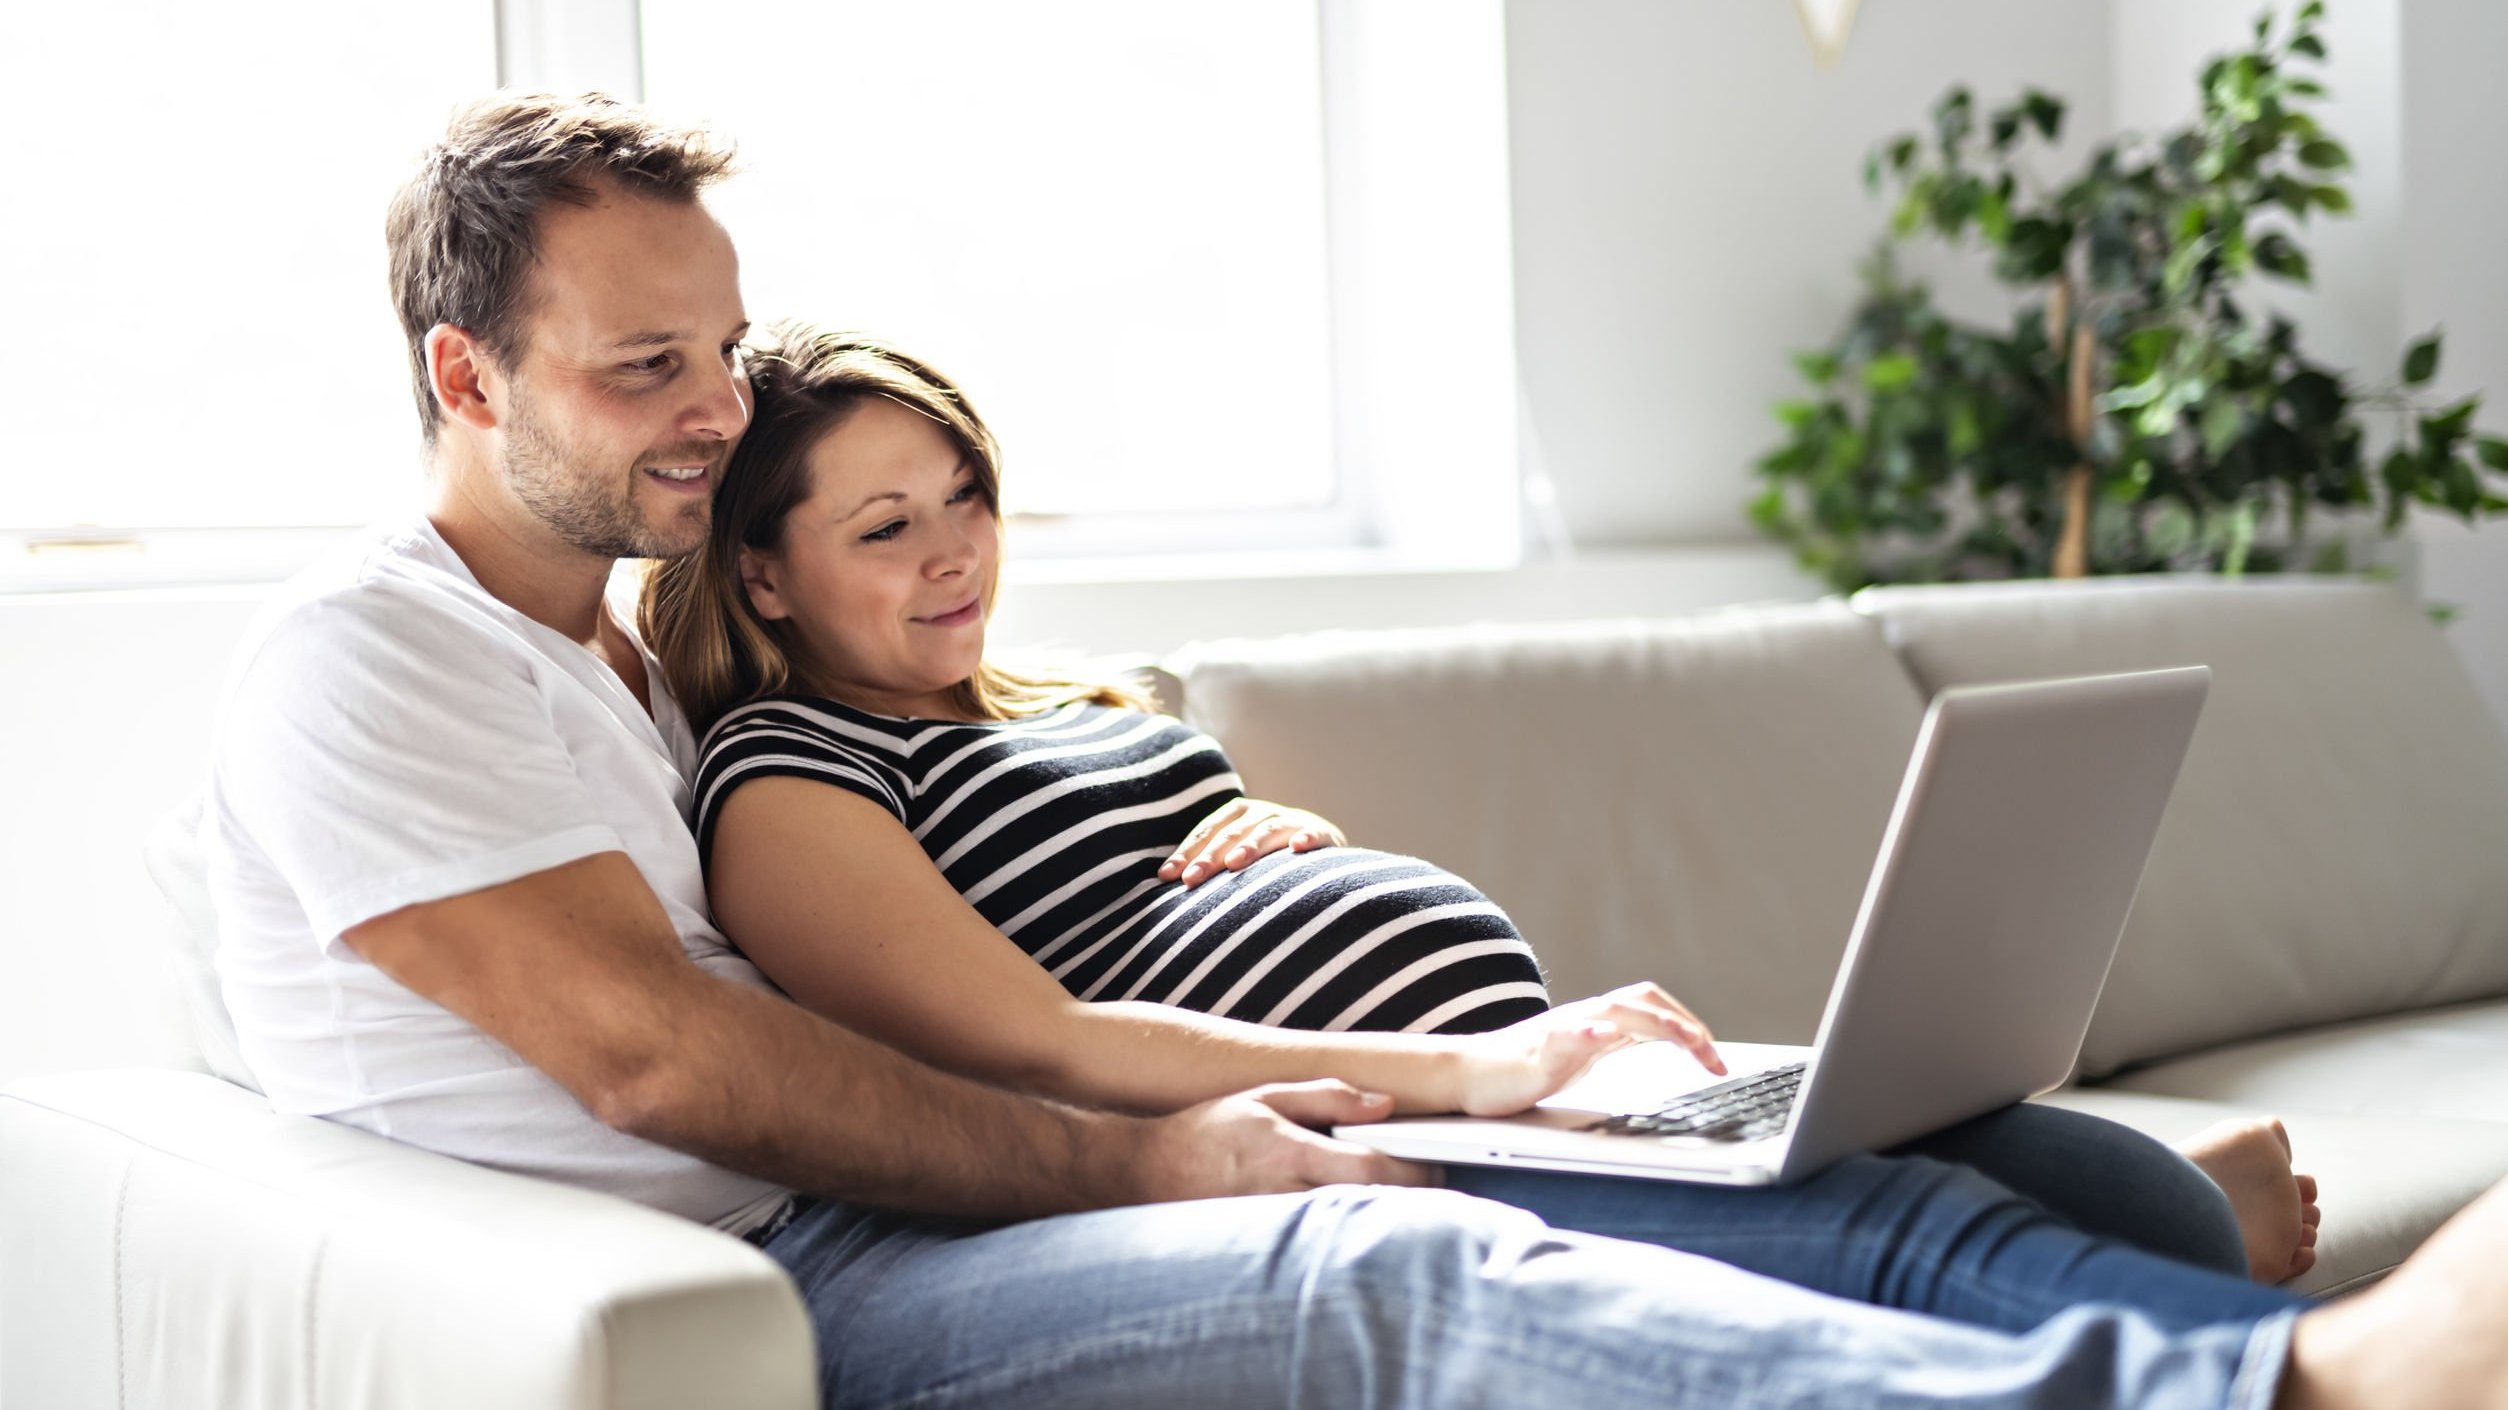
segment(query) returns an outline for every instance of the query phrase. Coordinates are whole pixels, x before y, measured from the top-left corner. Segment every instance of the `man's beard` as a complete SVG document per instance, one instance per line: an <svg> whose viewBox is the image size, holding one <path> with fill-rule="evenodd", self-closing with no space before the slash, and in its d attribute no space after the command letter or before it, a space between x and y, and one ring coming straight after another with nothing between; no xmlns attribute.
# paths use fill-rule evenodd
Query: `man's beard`
<svg viewBox="0 0 2508 1410"><path fill-rule="evenodd" d="M507 430L502 469L518 500L571 547L588 555L612 559L672 557L694 550L703 540L708 521L709 499L693 496L659 528L647 522L636 499L643 469L630 466L621 484L586 465L534 413L528 398L517 397ZM715 455L703 451L688 458L713 466Z"/></svg>

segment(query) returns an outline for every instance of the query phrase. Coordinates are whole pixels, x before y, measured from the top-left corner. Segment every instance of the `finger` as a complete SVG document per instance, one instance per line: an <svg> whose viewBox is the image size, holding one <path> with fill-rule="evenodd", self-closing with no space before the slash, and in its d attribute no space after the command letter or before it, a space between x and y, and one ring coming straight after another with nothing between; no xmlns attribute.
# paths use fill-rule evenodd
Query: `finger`
<svg viewBox="0 0 2508 1410"><path fill-rule="evenodd" d="M1245 812L1250 800L1239 798L1222 805L1207 815L1193 828L1161 867L1159 874L1161 879L1172 880L1184 870L1191 857L1198 852L1211 834Z"/></svg>
<svg viewBox="0 0 2508 1410"><path fill-rule="evenodd" d="M1186 861L1182 879L1189 886L1217 873L1230 852L1268 820L1269 813L1250 812L1210 835Z"/></svg>
<svg viewBox="0 0 2508 1410"><path fill-rule="evenodd" d="M1707 1025L1687 1006L1659 984L1649 981L1628 985L1606 997L1664 1007L1696 1027L1702 1035L1712 1037Z"/></svg>
<svg viewBox="0 0 2508 1410"><path fill-rule="evenodd" d="M1295 824L1286 818L1272 817L1244 832L1217 860L1230 870L1240 870L1263 856L1290 846Z"/></svg>
<svg viewBox="0 0 2508 1410"><path fill-rule="evenodd" d="M1676 1005L1667 1008L1649 1004L1628 1003L1613 1006L1610 1012L1614 1019L1647 1037L1671 1041L1682 1047L1710 1072L1724 1074L1727 1068L1704 1025Z"/></svg>
<svg viewBox="0 0 2508 1410"><path fill-rule="evenodd" d="M1441 1182L1435 1168L1396 1158L1365 1146L1311 1133L1301 1133L1305 1148L1301 1172L1310 1185L1357 1184L1419 1186L1433 1186Z"/></svg>
<svg viewBox="0 0 2508 1410"><path fill-rule="evenodd" d="M1283 1117L1302 1126L1319 1129L1336 1124L1354 1124L1381 1120L1392 1113L1392 1099L1386 1094L1361 1091L1347 1083L1332 1079L1319 1079L1311 1082L1275 1085L1256 1089L1249 1094Z"/></svg>
<svg viewBox="0 0 2508 1410"><path fill-rule="evenodd" d="M1328 846L1348 846L1346 836L1338 827L1319 815L1303 810L1291 810L1290 814L1302 829L1295 845L1300 852Z"/></svg>

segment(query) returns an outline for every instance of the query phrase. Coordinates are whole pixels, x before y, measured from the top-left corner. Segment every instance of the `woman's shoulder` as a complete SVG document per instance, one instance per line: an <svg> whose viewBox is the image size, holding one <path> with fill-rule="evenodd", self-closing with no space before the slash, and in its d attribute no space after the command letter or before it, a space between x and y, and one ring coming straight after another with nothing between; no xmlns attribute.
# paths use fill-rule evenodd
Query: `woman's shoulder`
<svg viewBox="0 0 2508 1410"><path fill-rule="evenodd" d="M701 760L710 761L723 756L767 750L791 750L884 760L895 759L902 742L895 726L905 723L871 715L837 701L796 693L763 696L727 711L706 732L700 751Z"/></svg>

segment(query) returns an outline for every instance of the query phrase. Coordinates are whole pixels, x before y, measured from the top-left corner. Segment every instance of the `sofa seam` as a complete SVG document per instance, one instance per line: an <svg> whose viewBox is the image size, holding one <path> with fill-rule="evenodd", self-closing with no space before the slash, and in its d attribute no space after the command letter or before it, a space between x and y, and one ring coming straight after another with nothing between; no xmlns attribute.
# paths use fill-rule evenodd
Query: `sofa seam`
<svg viewBox="0 0 2508 1410"><path fill-rule="evenodd" d="M316 1241L307 1285L305 1327L305 1404L308 1410L318 1410L321 1400L319 1375L320 1353L320 1294L332 1238L325 1233Z"/></svg>
<svg viewBox="0 0 2508 1410"><path fill-rule="evenodd" d="M113 1274L114 1342L116 1370L116 1408L120 1410L127 1406L127 1333L128 1309L125 1301L124 1238L130 1188L136 1166L135 1162L126 1161L118 1181L113 1226Z"/></svg>

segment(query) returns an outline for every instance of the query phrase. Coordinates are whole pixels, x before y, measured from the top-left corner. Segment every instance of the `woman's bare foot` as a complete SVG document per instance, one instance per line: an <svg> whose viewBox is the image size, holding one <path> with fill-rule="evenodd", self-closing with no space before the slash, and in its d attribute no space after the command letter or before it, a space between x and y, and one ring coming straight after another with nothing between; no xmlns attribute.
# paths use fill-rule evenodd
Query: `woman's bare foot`
<svg viewBox="0 0 2508 1410"><path fill-rule="evenodd" d="M2296 1323L2289 1365L2277 1402L2278 1410L2508 1410L2508 1338L2499 1334L2508 1323L2508 1182L2502 1182L2450 1220L2387 1279L2365 1293L2306 1312Z"/></svg>
<svg viewBox="0 0 2508 1410"><path fill-rule="evenodd" d="M2223 1120L2176 1147L2222 1189L2230 1201L2247 1255L2252 1278L2271 1285L2302 1275L2314 1265L2319 1216L2316 1179L2293 1172L2291 1144L2281 1121L2268 1118Z"/></svg>

